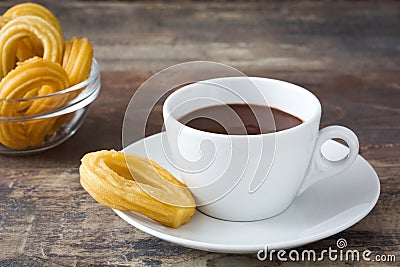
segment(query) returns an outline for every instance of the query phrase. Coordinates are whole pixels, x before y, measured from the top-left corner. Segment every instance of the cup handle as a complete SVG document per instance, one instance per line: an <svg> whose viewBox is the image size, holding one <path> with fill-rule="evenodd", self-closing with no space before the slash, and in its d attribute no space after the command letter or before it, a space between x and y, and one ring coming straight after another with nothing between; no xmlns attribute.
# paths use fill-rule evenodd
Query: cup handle
<svg viewBox="0 0 400 267"><path fill-rule="evenodd" d="M345 170L351 166L357 157L359 150L359 142L355 133L346 127L333 125L335 126L329 126L321 130L320 130L318 138L316 142L310 164L307 171L303 182L296 196L300 196L303 192L315 183L325 178L339 173ZM325 158L321 151L321 148L324 143L333 138L338 138L344 140L347 144L349 148L349 153L342 159L334 161Z"/></svg>

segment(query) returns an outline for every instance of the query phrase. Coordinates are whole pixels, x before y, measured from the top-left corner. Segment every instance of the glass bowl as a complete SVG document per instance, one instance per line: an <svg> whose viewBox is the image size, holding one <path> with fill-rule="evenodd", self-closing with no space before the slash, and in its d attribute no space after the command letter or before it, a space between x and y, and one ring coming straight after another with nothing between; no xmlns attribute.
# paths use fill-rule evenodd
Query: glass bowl
<svg viewBox="0 0 400 267"><path fill-rule="evenodd" d="M0 154L17 155L25 155L40 152L54 147L65 141L75 133L82 124L88 112L90 104L96 99L100 91L101 86L100 75L100 69L97 60L93 58L90 75L85 81L63 90L53 93L41 96L32 97L17 99L0 99Z"/></svg>

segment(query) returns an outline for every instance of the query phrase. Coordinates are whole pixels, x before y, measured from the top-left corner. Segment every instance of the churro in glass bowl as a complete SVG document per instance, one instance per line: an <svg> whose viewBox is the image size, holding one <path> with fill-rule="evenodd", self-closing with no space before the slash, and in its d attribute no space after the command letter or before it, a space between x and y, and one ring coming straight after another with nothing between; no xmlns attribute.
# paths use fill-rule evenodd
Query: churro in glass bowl
<svg viewBox="0 0 400 267"><path fill-rule="evenodd" d="M42 90L42 94L31 97L28 95L36 92L29 92L23 97L9 98L10 99L0 98L0 154L23 155L34 153L46 150L56 146L62 143L74 134L82 124L88 112L91 103L95 100L99 93L101 85L100 76L100 70L97 60L93 58L91 67L89 77L83 81L70 87L61 90L53 89L50 84L43 85L36 90ZM41 79L46 79L50 81L53 77L40 76ZM58 80L56 86L62 85L62 81ZM33 79L27 78L28 82L32 82Z"/></svg>
<svg viewBox="0 0 400 267"><path fill-rule="evenodd" d="M64 39L61 26L56 17L46 7L33 3L21 3L10 8L0 16L0 154L11 154L18 155L34 153L51 148L63 142L75 133L82 123L88 111L90 105L100 92L100 72L98 63L94 57L93 47L87 38L72 37L69 41Z"/></svg>

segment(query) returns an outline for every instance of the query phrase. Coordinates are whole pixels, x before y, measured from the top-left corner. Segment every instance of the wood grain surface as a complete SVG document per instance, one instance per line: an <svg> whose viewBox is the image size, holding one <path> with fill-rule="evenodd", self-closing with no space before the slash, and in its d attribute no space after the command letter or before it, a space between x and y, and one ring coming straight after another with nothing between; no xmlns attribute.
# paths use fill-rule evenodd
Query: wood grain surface
<svg viewBox="0 0 400 267"><path fill-rule="evenodd" d="M349 249L370 250L375 254L396 255L396 262L361 262L330 261L302 263L314 266L337 265L355 265L400 266L400 75L400 3L396 1L318 1L218 2L74 1L49 1L39 1L50 8L61 21L66 39L75 36L86 36L93 42L102 70L102 92L92 106L86 121L73 137L58 147L39 154L22 157L0 156L0 266L106 266L263 266L296 265L301 263L276 261L260 263L255 254L236 255L205 252L174 245L151 236L129 225L107 208L94 201L80 186L78 168L83 154L100 149L122 149L121 136L124 113L130 99L141 84L151 75L173 64L195 60L210 60L230 65L249 75L281 79L301 85L317 95L323 105L322 126L340 124L351 128L357 133L361 145L360 154L368 160L377 172L381 183L381 194L377 205L369 215L352 227L336 235L300 248L320 251L336 244L336 240L342 237L347 240ZM160 132L162 122L161 101L155 106L149 123L148 134ZM14 4L21 1L0 1L0 13ZM132 140L140 139L140 133L132 129Z"/></svg>

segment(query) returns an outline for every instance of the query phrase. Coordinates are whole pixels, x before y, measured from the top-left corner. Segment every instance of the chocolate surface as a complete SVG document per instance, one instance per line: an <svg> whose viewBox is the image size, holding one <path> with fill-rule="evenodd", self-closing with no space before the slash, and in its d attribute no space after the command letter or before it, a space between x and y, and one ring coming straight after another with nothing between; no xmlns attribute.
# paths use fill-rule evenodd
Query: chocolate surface
<svg viewBox="0 0 400 267"><path fill-rule="evenodd" d="M276 108L260 105L250 104L234 103L236 104L216 105L195 110L177 119L182 123L192 128L212 133L236 135L251 135L262 134L285 130L300 125L303 121L299 118Z"/></svg>

